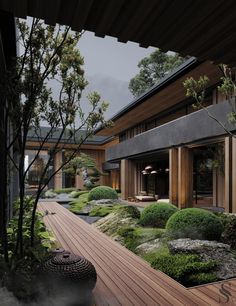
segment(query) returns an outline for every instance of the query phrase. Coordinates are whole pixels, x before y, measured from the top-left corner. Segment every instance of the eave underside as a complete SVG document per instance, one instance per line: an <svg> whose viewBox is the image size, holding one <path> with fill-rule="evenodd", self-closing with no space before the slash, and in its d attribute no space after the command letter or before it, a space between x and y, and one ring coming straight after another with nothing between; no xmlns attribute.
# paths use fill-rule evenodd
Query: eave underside
<svg viewBox="0 0 236 306"><path fill-rule="evenodd" d="M2 0L0 3L0 9L12 12L18 17L34 16L43 19L46 23L51 24L59 23L65 25L70 25L72 29L77 31L86 30L94 32L98 36L103 37L106 35L117 37L119 41L124 42L131 41L136 42L145 47L152 46L161 48L164 51L172 50L182 54L194 56L201 60L211 60L217 63L224 63L235 67L236 63L235 51L236 45L235 25L236 13L236 1L232 0L225 1L223 0L207 1L203 0L148 0L130 0L128 1L122 0L36 0L32 1L28 0Z"/></svg>

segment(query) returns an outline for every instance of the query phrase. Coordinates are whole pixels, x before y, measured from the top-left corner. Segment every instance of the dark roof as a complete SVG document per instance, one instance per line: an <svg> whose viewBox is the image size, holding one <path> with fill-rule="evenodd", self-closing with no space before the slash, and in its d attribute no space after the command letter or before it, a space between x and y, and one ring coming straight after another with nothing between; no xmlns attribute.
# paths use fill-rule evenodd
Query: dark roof
<svg viewBox="0 0 236 306"><path fill-rule="evenodd" d="M81 138L85 138L86 134L86 130L80 130L76 133L75 138L70 137L70 133L69 130L66 130L63 135L61 139L60 143L67 144L74 144L79 142ZM36 132L32 129L28 131L27 141L31 141L36 142L40 141L40 139L44 139L50 131L50 127L40 127L40 130ZM101 145L106 143L112 139L111 137L103 136L90 136L85 140L84 144L89 145ZM58 139L60 135L61 131L61 129L55 129L49 136L47 142L48 143L55 143Z"/></svg>
<svg viewBox="0 0 236 306"><path fill-rule="evenodd" d="M212 1L200 0L185 1L175 0L84 0L30 0L9 0L0 2L0 9L12 12L19 17L34 16L45 20L46 23L51 24L60 23L58 24L69 25L76 31L86 30L94 32L98 36L103 37L106 35L117 37L119 41L124 42L131 41L136 42L145 47L150 46L158 47L165 51L172 50L184 55L196 56L200 60L211 60L217 63L224 63L232 66L236 66L236 59L235 55L236 47L235 23L236 17L236 0L216 0Z"/></svg>
<svg viewBox="0 0 236 306"><path fill-rule="evenodd" d="M109 120L115 121L129 111L145 101L146 100L167 86L174 81L179 78L188 71L200 64L197 60L197 59L192 57L182 64L175 69L163 78L156 84L153 86L148 90L138 97L136 98L119 111ZM100 128L95 132L97 132L102 128Z"/></svg>

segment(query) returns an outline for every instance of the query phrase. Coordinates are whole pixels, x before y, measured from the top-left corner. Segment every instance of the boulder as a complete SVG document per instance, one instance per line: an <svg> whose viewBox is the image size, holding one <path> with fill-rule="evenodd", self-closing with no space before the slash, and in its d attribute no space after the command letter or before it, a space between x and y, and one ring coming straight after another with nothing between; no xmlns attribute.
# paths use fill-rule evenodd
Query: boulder
<svg viewBox="0 0 236 306"><path fill-rule="evenodd" d="M135 219L123 209L122 210L116 211L111 213L105 217L99 220L95 223L93 225L101 231L105 233L110 236L116 236L119 228L127 226L130 227L135 226L137 223L137 219Z"/></svg>
<svg viewBox="0 0 236 306"><path fill-rule="evenodd" d="M192 240L188 238L184 239L179 239L168 242L168 247L171 254L185 253L198 254L203 261L217 260L218 266L215 272L216 275L220 280L236 277L236 256L231 250L230 246L228 244L220 243L215 241L201 240Z"/></svg>
<svg viewBox="0 0 236 306"><path fill-rule="evenodd" d="M160 238L158 238L141 244L136 248L137 253L142 254L143 254L156 251L162 247L162 243Z"/></svg>

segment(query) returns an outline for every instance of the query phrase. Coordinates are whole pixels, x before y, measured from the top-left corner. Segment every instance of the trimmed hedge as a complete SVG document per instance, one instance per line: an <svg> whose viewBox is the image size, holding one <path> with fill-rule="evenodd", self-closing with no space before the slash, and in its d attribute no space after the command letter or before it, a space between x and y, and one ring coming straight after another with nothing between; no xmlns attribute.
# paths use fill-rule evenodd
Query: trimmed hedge
<svg viewBox="0 0 236 306"><path fill-rule="evenodd" d="M150 226L155 227L164 228L168 219L176 212L179 211L177 207L173 205L168 203L161 202L159 203L152 204L145 208L141 214L140 223L141 225L146 226Z"/></svg>
<svg viewBox="0 0 236 306"><path fill-rule="evenodd" d="M197 208L188 208L179 211L173 214L167 222L166 226L167 232L171 237L178 238L186 238L208 240L219 240L223 231L223 227L222 223L219 218L212 213L203 209Z"/></svg>
<svg viewBox="0 0 236 306"><path fill-rule="evenodd" d="M93 188L89 193L88 197L88 201L104 199L118 199L118 196L116 191L110 187L106 186L100 186Z"/></svg>

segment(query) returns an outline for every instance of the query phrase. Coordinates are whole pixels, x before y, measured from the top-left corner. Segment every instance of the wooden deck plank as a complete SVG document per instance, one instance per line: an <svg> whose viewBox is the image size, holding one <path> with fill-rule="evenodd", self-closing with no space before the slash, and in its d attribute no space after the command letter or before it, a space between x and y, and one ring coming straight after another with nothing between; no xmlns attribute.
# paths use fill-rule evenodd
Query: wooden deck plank
<svg viewBox="0 0 236 306"><path fill-rule="evenodd" d="M150 287L148 289L149 294L150 292L150 288L153 288L153 294L156 294L155 289L156 291L156 283L152 281L151 283L150 274L148 277L143 272L138 279L137 282L140 287L141 284L141 286L145 291L145 286L148 282ZM105 250L104 254L105 258L107 253L111 253L112 256L120 256L120 260L123 260L124 256L123 257L118 254L116 248L116 252L113 251L111 245L107 246L104 242L105 241L101 241L101 245L103 250ZM135 281L135 275L132 270L133 269L129 270L130 266L131 266L132 262L127 262L127 258L134 254L129 251L128 252L128 256L126 256L126 261L122 264L126 265L126 270L123 270L124 273L128 273L129 277L132 277L133 281ZM116 261L112 261L112 265L114 268L117 262L117 258ZM171 294L170 296L165 298L169 298L168 301L168 305L172 298ZM101 237L93 237L95 241ZM165 289L164 293L166 296L166 287ZM150 270L152 272L154 271L151 267ZM172 287L170 291L172 292L173 288ZM101 236L101 234L99 231L99 236ZM137 259L137 256L135 256L135 259ZM162 303L164 303L164 300L162 300ZM137 267L137 261L136 264L136 269ZM76 229L76 223L74 226L75 226ZM161 276L165 276L164 274ZM85 238L90 238L88 237L87 237ZM117 245L117 243L114 244ZM141 269L140 272L142 272ZM159 295L158 298L160 298ZM160 292L160 287L159 290ZM165 285L166 286L166 282Z"/></svg>
<svg viewBox="0 0 236 306"><path fill-rule="evenodd" d="M222 305L231 306L236 305L236 279L234 278L232 279L226 280L209 284L202 285L194 287L189 289L192 293L199 297L205 297L203 298L211 304L209 305ZM230 294L227 293L226 292L226 297L222 292L222 285ZM227 299L227 294L228 294L228 302Z"/></svg>
<svg viewBox="0 0 236 306"><path fill-rule="evenodd" d="M62 247L87 258L94 264L98 274L98 279L97 284L94 290L95 304L100 306L110 305L114 306L119 305L129 306L130 305L146 305L150 306L155 305L161 305L166 306L173 305L178 306L211 305L199 296L195 294L161 272L153 269L145 262L140 258L111 239L67 210L59 204L52 202L43 202L39 204L39 210L43 212L47 210L49 212L44 218L46 226L54 232L56 238Z"/></svg>

